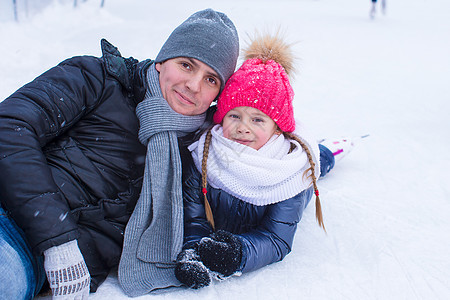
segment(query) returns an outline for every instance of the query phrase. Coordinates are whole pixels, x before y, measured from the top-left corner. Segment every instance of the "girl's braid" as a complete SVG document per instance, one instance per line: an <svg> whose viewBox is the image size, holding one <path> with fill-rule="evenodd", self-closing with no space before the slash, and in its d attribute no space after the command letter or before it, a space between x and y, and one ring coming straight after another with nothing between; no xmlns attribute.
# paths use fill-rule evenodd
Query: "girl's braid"
<svg viewBox="0 0 450 300"><path fill-rule="evenodd" d="M207 159L208 159L210 143L211 143L212 134L211 132L212 128L210 128L207 133L205 140L203 153L202 164L202 192L204 196L204 201L206 217L208 221L211 225L213 230L215 230L215 226L214 221L212 210L206 195L207 195Z"/></svg>
<svg viewBox="0 0 450 300"><path fill-rule="evenodd" d="M309 170L310 172L309 177L313 178L312 179L312 183L314 187L314 191L316 196L315 204L316 210L316 218L319 224L323 229L326 233L326 230L324 226L322 212L321 205L319 197L319 193L317 185L317 179L315 173L315 165L311 152L304 142L294 134L290 133L284 132L284 135L288 138L297 141L301 146L306 153L310 164L310 168L309 168L305 171L304 175L306 175Z"/></svg>

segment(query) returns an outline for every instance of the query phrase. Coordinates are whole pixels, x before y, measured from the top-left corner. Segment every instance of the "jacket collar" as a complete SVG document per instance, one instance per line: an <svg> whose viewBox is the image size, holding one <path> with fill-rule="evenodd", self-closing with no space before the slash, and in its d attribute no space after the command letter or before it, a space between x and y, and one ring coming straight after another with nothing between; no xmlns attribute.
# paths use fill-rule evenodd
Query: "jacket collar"
<svg viewBox="0 0 450 300"><path fill-rule="evenodd" d="M132 94L132 97L136 105L144 99L147 87L146 75L146 71L150 65L152 65L154 61L150 60L150 59L140 62L132 57L124 59L118 49L105 39L101 39L101 43L102 57L107 73L114 77L128 92Z"/></svg>

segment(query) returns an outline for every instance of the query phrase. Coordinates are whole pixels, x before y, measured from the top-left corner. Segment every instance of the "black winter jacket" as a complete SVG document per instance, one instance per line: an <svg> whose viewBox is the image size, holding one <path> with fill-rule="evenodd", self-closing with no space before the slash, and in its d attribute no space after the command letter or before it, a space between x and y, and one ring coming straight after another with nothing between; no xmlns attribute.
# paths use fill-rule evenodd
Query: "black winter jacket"
<svg viewBox="0 0 450 300"><path fill-rule="evenodd" d="M281 261L291 250L297 224L300 220L303 212L312 197L313 191L312 187L289 199L268 206L256 206L243 201L219 189L207 185L207 195L213 214L216 230L222 229L235 234L243 244L243 255L240 269L243 273L252 271L277 261ZM201 183L201 175L190 158L184 154L184 181L183 186L185 231L184 236L184 248L189 247L203 237L209 236L212 232L212 228L206 219Z"/></svg>
<svg viewBox="0 0 450 300"><path fill-rule="evenodd" d="M0 103L0 194L1 204L24 231L30 245L37 255L49 248L76 239L92 276L91 291L95 291L100 283L106 278L110 269L118 265L121 253L124 229L140 193L146 150L137 138L139 122L135 114L136 105L144 98L146 86L145 71L152 62L147 60L140 63L132 58L122 58L117 48L102 39L102 58L86 56L70 58L44 73Z"/></svg>

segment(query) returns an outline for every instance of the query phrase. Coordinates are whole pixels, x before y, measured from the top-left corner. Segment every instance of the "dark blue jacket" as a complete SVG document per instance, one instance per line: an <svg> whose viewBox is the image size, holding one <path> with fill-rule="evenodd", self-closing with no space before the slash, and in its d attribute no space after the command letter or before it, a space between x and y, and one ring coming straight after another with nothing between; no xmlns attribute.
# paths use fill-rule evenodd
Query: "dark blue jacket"
<svg viewBox="0 0 450 300"><path fill-rule="evenodd" d="M291 250L297 224L300 220L303 212L312 197L313 189L309 188L294 197L275 204L264 206L256 206L243 201L221 190L213 188L207 185L207 196L212 208L216 230L220 229L228 231L236 235L243 242L243 256L241 266L241 272L247 272L258 269L274 262L281 261ZM183 194L184 194L185 241L185 247L212 233L212 229L206 219L201 183L201 174L189 158L185 158Z"/></svg>
<svg viewBox="0 0 450 300"><path fill-rule="evenodd" d="M110 269L118 265L122 248L124 229L139 196L142 180L146 149L138 140L139 122L135 114L136 105L144 98L146 87L145 71L152 62L123 58L117 49L106 41L102 40L102 57L81 56L66 60L22 87L0 104L0 199L2 207L6 209L26 235L28 241L37 255L49 248L76 239L92 276L91 291L95 291L99 283L105 279Z"/></svg>

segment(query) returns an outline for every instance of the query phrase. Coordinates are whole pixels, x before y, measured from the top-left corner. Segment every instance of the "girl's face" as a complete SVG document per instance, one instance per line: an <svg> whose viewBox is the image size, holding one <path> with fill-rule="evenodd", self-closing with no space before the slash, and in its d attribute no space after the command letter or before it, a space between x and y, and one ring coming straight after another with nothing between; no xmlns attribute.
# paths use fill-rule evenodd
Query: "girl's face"
<svg viewBox="0 0 450 300"><path fill-rule="evenodd" d="M256 108L241 106L242 107L237 107L229 111L225 116L223 120L223 133L224 137L241 144L246 145L254 149L258 150L275 134L281 134L277 129L278 128L275 122L268 116Z"/></svg>

